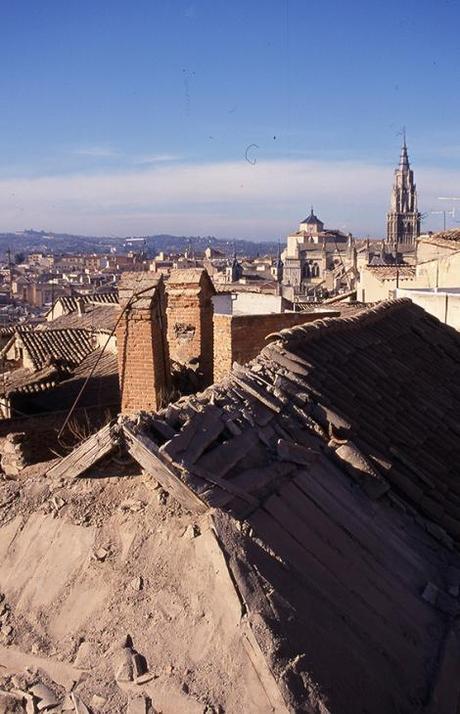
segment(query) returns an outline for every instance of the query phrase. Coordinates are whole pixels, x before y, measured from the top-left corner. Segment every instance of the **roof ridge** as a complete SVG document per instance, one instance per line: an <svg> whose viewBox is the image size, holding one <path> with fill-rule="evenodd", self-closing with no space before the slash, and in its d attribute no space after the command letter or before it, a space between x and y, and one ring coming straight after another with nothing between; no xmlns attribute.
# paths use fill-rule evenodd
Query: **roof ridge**
<svg viewBox="0 0 460 714"><path fill-rule="evenodd" d="M266 336L266 342L271 343L278 341L286 342L293 338L299 337L303 340L320 336L320 332L326 328L331 332L342 331L354 328L359 324L370 324L379 320L389 311L397 310L409 306L416 307L410 298L398 298L382 302L352 316L329 317L323 318L272 333Z"/></svg>

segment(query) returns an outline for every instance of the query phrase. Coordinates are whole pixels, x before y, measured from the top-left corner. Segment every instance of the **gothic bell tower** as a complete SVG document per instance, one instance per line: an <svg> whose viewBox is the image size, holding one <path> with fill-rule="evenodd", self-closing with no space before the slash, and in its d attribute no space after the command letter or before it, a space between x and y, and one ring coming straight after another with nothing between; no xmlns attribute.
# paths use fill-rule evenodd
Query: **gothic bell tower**
<svg viewBox="0 0 460 714"><path fill-rule="evenodd" d="M394 174L394 180L391 198L390 210L387 215L387 244L397 249L398 246L405 247L415 246L416 239L420 234L420 213L417 207L417 195L413 172L410 167L406 142L405 132L401 151L399 165Z"/></svg>

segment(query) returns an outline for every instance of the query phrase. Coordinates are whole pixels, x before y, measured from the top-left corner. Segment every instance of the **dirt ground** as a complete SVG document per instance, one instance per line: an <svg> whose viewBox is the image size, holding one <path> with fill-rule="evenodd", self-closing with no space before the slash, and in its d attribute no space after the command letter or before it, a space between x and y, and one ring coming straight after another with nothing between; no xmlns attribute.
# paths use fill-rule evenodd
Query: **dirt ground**
<svg viewBox="0 0 460 714"><path fill-rule="evenodd" d="M183 510L150 476L140 473L131 463L115 463L112 459L99 466L90 477L71 482L46 477L52 462L27 468L18 480L0 480L0 712L26 711L125 712L132 714L152 712L195 714L250 712L256 714L278 710L273 704L252 653L243 611L207 515L198 520Z"/></svg>

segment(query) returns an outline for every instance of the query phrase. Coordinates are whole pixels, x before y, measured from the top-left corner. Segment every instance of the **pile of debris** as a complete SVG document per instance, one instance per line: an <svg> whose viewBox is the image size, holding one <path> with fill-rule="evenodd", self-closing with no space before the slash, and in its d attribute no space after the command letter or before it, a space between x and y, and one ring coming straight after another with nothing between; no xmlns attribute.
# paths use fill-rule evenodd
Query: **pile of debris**
<svg viewBox="0 0 460 714"><path fill-rule="evenodd" d="M46 478L56 461L28 466L17 480L0 478L0 570L3 595L0 604L0 687L9 705L0 700L0 711L47 711L104 712L182 714L219 714L244 711L249 695L256 703L251 712L262 714L271 708L242 644L239 626L241 606L232 588L216 538L209 526L187 512L156 481L117 453L91 472L94 478L73 480ZM31 688L43 684L53 693L56 705L43 704ZM20 686L16 677L27 677ZM36 696L33 705L27 696Z"/></svg>
<svg viewBox="0 0 460 714"><path fill-rule="evenodd" d="M17 477L27 464L29 456L26 439L26 434L22 432L18 432L9 434L0 440L1 459L0 460L1 471L8 477Z"/></svg>
<svg viewBox="0 0 460 714"><path fill-rule="evenodd" d="M109 697L94 693L86 702L77 689L79 682L75 680L67 687L51 678L45 670L39 667L29 665L20 672L12 673L3 673L0 679L0 713L5 714L36 714L36 712L73 712L77 714L95 714L105 709ZM155 674L148 672L145 658L134 650L131 637L127 635L119 644L115 644L111 652L115 665L113 673L117 682L134 683L138 686L138 692L133 692L128 701L126 714L159 714L153 707L150 697L143 693L142 685L153 679ZM73 666L80 673L80 678L96 665L95 658L97 654L92 643L83 640L78 650Z"/></svg>

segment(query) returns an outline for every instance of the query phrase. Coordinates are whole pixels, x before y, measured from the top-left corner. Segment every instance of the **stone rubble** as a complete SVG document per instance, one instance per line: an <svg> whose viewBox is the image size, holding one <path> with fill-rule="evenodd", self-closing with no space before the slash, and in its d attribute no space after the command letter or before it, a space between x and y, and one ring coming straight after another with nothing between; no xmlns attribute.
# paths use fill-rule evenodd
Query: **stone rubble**
<svg viewBox="0 0 460 714"><path fill-rule="evenodd" d="M26 434L22 432L12 432L0 440L0 449L1 455L0 464L1 470L6 477L17 477L25 467L27 465L29 456L26 441Z"/></svg>

